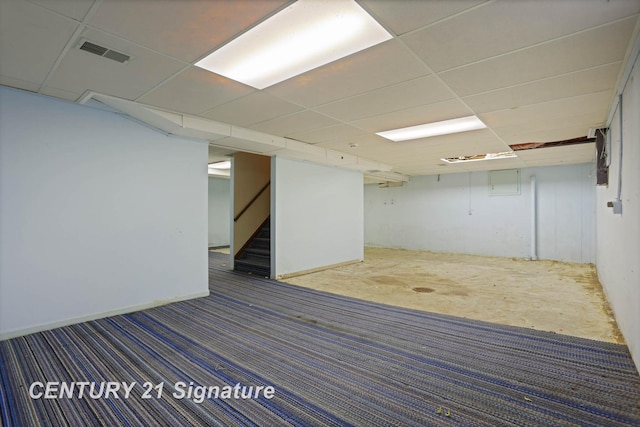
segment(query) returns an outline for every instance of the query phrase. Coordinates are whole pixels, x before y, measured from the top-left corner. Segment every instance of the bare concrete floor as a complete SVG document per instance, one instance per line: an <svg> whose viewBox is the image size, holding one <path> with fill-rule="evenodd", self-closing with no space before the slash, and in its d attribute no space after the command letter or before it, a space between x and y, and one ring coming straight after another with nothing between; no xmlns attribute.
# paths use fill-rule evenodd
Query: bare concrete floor
<svg viewBox="0 0 640 427"><path fill-rule="evenodd" d="M392 305L541 330L604 341L623 343L623 339L617 328L593 266L553 261L528 261L519 259L438 253L419 251L367 247L364 262L352 264L282 280L289 283L343 295Z"/></svg>

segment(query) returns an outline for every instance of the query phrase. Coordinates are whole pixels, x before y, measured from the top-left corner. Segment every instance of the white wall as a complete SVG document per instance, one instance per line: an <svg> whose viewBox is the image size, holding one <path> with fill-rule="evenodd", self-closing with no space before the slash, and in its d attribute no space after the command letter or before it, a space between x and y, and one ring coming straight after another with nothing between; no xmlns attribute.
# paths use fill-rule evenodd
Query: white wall
<svg viewBox="0 0 640 427"><path fill-rule="evenodd" d="M531 198L530 175L536 175L538 224L537 258L586 263L595 262L595 216L594 211L595 189L594 164L573 165L522 169L520 173L521 190L519 195L493 196L489 194L489 172L480 172L414 177L402 187L380 188L376 185L365 185L365 244L374 246L510 257L527 258L531 255Z"/></svg>
<svg viewBox="0 0 640 427"><path fill-rule="evenodd" d="M272 275L280 276L336 264L363 259L363 178L360 172L341 169L277 157L272 157L272 213L271 217L272 231Z"/></svg>
<svg viewBox="0 0 640 427"><path fill-rule="evenodd" d="M80 321L208 294L207 261L207 143L163 135L117 114L16 90L0 87L0 337L5 338Z"/></svg>
<svg viewBox="0 0 640 427"><path fill-rule="evenodd" d="M229 246L230 242L230 202L231 198L230 191L230 180L227 178L215 178L209 177L208 182L208 247Z"/></svg>
<svg viewBox="0 0 640 427"><path fill-rule="evenodd" d="M614 214L612 208L607 207L607 202L617 199L618 186L620 143L621 128L619 109L613 118L610 128L611 143L609 177L609 186L598 186L596 193L597 239L597 269L599 278L614 312L618 325L626 340L637 367L640 369L640 166L640 98L640 62L636 61L635 69L623 95L623 122L622 126L623 146L621 201L622 199L622 215Z"/></svg>

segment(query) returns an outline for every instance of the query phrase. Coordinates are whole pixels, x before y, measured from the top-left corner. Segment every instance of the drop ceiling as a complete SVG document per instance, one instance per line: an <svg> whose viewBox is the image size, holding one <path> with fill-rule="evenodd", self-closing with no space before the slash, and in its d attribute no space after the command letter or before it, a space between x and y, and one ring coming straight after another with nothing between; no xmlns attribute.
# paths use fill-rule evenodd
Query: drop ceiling
<svg viewBox="0 0 640 427"><path fill-rule="evenodd" d="M89 99L142 116L154 123L168 123L171 129L180 128L187 120L198 125L186 133L211 140L211 162L239 150L306 158L363 170L381 169L380 177L421 175L592 162L595 150L592 143L521 151L517 158L443 165L442 158L509 151L512 144L560 141L586 136L590 128L604 126L616 97L616 90L639 32L640 0L524 0L514 1L358 0L359 4L393 35L392 39L262 90L258 90L193 66L198 60L292 3L275 0L193 0L171 1L100 0L1 0L0 5L0 84L84 104ZM487 129L402 142L390 142L375 132L475 114L487 125ZM77 49L82 39L132 57L124 64ZM208 139L206 129L226 129Z"/></svg>

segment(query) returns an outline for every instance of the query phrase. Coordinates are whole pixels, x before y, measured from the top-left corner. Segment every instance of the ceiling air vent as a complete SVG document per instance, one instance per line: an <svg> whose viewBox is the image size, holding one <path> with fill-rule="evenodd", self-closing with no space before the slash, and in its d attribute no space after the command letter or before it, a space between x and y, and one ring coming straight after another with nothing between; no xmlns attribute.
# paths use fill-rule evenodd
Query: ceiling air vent
<svg viewBox="0 0 640 427"><path fill-rule="evenodd" d="M79 44L79 49L102 57L116 61L120 63L127 63L131 58L130 56L120 52L115 51L110 49L85 40L81 40Z"/></svg>

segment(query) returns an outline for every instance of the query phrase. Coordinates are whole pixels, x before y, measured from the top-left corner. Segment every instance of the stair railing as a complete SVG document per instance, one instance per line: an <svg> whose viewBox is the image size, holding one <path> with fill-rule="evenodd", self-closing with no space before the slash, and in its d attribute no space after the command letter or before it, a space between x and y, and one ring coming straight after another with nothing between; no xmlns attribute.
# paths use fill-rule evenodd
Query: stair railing
<svg viewBox="0 0 640 427"><path fill-rule="evenodd" d="M250 207L270 185L270 181L266 183L266 184L249 202L234 218L234 222L237 222L238 220Z"/></svg>

